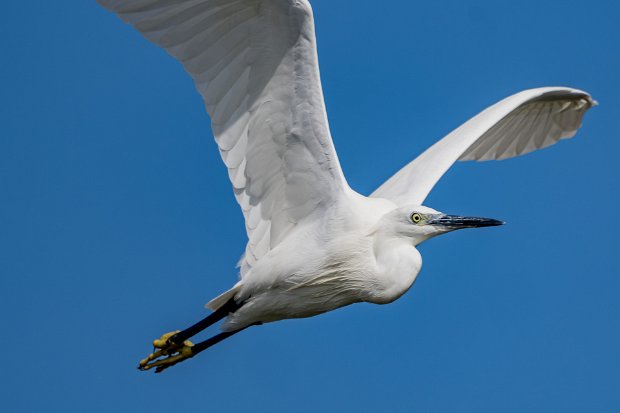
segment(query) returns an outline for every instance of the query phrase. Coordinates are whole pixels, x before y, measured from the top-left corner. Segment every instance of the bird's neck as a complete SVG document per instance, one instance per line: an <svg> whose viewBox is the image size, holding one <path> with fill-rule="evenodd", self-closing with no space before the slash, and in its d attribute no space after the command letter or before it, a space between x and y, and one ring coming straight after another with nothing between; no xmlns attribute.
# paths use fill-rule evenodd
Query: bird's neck
<svg viewBox="0 0 620 413"><path fill-rule="evenodd" d="M421 256L410 240L400 237L393 237L376 233L373 248L379 284L372 302L382 304L392 302L398 298L408 290L413 284L421 268L422 262Z"/></svg>

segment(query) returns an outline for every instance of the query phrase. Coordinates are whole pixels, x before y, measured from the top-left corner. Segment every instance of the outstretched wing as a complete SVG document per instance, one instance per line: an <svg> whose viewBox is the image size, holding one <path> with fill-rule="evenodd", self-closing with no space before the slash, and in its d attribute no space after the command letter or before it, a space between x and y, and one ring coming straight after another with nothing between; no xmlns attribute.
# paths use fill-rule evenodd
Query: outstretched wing
<svg viewBox="0 0 620 413"><path fill-rule="evenodd" d="M348 187L340 167L330 134L320 81L312 9L306 0L98 0L101 5L110 10L180 61L193 79L211 118L213 132L233 185L236 198L243 211L249 241L240 264L242 275L267 252L281 241L291 228L301 221L315 216L337 200Z"/></svg>
<svg viewBox="0 0 620 413"><path fill-rule="evenodd" d="M390 199L400 205L411 204L421 204L444 173L458 160L499 160L519 156L554 144L561 140L574 136L581 125L582 118L585 112L597 103L585 92L574 89L559 87L548 87L523 91L507 98L488 108L443 138L398 172L375 191L371 196Z"/></svg>

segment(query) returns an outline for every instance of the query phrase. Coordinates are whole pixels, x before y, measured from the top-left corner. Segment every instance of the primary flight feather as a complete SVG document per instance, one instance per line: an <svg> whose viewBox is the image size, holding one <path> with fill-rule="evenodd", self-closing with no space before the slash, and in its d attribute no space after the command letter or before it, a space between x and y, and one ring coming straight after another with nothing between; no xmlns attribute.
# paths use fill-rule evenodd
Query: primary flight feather
<svg viewBox="0 0 620 413"><path fill-rule="evenodd" d="M369 198L357 193L346 182L331 138L320 80L312 8L306 0L97 0L181 62L194 81L210 117L213 133L245 219L248 241L240 266L240 280L229 290L207 304L213 314L185 331L168 333L154 343L158 350L140 363L140 368L161 371L250 326L288 318L308 317L358 302L389 303L409 290L421 268L421 258L415 246L431 237L457 229L501 225L498 220L447 215L421 205L437 181L458 160L506 159L546 147L577 133L583 114L596 103L586 92L564 87L551 87L527 90L507 98L485 110L435 144L377 189ZM186 340L201 330L224 318L223 332L197 345Z"/></svg>

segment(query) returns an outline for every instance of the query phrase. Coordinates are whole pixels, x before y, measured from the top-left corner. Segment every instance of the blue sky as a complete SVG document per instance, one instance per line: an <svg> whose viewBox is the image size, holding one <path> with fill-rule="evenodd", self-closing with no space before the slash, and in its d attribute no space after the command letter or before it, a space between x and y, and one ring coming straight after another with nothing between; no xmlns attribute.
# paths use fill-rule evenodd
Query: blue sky
<svg viewBox="0 0 620 413"><path fill-rule="evenodd" d="M203 411L235 411L598 412L620 412L620 274L618 260L618 180L620 73L618 5L611 1L500 1L388 2L316 0L314 4L324 91L334 140L350 185L365 195L432 143L487 106L521 89L563 84L589 91L601 104L589 113L576 139L524 157L501 162L457 164L428 197L426 205L451 213L496 217L510 223L503 227L454 233L421 246L425 266L413 290L389 306L356 305L311 319L287 321L252 329L161 375L138 373L135 363L150 351L149 342L162 333L189 325L206 314L201 305L236 281L235 264L245 245L244 227L198 96L179 64L93 2L8 2L0 29L2 88L0 118L0 301L1 353L0 398L6 411L24 412Z"/></svg>

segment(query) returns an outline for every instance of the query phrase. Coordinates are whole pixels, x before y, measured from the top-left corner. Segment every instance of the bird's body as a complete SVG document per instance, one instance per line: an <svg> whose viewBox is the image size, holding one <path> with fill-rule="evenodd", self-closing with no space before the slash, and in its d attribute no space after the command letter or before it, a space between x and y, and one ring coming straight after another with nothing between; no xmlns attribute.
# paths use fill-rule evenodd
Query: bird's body
<svg viewBox="0 0 620 413"><path fill-rule="evenodd" d="M411 287L421 267L421 257L410 239L392 236L379 224L383 216L397 207L388 200L367 198L357 195L355 203L347 202L341 207L332 208L329 214L321 219L296 229L285 242L269 252L242 279L233 289L237 298L247 303L230 316L223 326L224 330L237 330L253 323L312 316L357 302L368 302L382 304L394 301Z"/></svg>
<svg viewBox="0 0 620 413"><path fill-rule="evenodd" d="M386 304L402 296L414 283L423 261L415 246L429 238L458 229L498 225L501 221L447 215L421 205L435 184L457 160L510 159L554 144L575 134L586 111L596 103L586 92L566 87L537 88L520 92L491 106L436 143L367 197L350 188L340 166L330 133L321 86L312 10L307 0L97 0L181 62L192 77L210 115L213 133L231 180L235 196L244 214L248 238L245 253L240 262L240 280L236 285L207 304L215 313L188 329L154 342L159 350L141 363L141 367L162 369L195 354L249 326L289 318L308 317L358 302ZM224 317L223 333L191 349L183 341ZM155 361L160 356L172 357Z"/></svg>

